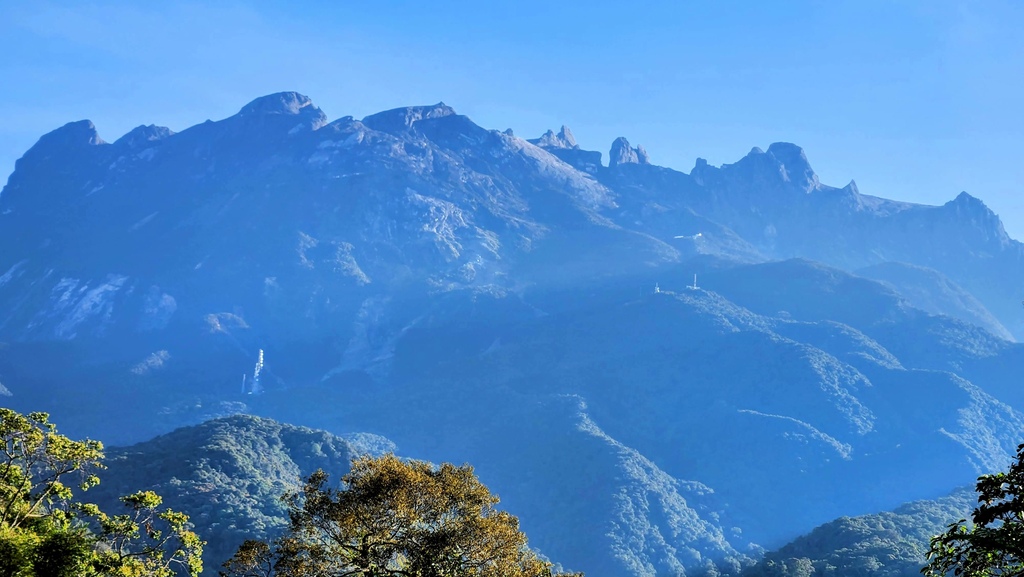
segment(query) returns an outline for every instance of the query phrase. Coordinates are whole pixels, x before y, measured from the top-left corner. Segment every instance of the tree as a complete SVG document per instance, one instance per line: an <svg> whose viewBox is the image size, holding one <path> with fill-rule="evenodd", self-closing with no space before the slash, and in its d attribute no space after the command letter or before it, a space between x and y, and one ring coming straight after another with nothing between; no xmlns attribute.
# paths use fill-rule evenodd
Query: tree
<svg viewBox="0 0 1024 577"><path fill-rule="evenodd" d="M188 527L188 516L168 509L161 509L162 499L153 492L140 492L120 498L130 511L126 514L109 516L97 506L75 498L75 488L83 492L100 483L95 471L102 469L103 447L99 441L76 441L59 434L46 413L20 414L10 409L0 408L0 577L85 577L102 575L170 577L180 568L195 576L202 572L201 556L204 543Z"/></svg>
<svg viewBox="0 0 1024 577"><path fill-rule="evenodd" d="M1024 575L1024 444L1018 446L1016 458L1007 471L979 477L976 486L979 504L972 514L972 524L963 519L950 525L945 533L932 538L928 558L928 564L920 571L930 577L941 577L952 573L958 577L976 577L1000 575Z"/></svg>
<svg viewBox="0 0 1024 577"><path fill-rule="evenodd" d="M290 526L286 534L271 544L247 540L226 564L222 575L237 577L452 577L456 576L503 577L551 577L551 566L526 547L527 540L513 515L494 509L499 500L476 477L471 466L446 464L436 467L421 461L403 461L390 454L378 458L362 457L354 460L350 472L343 477L341 489L328 488L328 475L320 470L309 477L301 490L284 496L289 509Z"/></svg>
<svg viewBox="0 0 1024 577"><path fill-rule="evenodd" d="M79 486L83 491L98 483L98 479L87 471L101 467L102 444L97 441L73 441L59 434L46 413L31 413L25 416L5 408L0 408L0 440L2 453L0 464L0 527L15 531L28 523L47 516L63 521L73 517L77 509L72 500L73 490L66 482L75 474L79 476Z"/></svg>

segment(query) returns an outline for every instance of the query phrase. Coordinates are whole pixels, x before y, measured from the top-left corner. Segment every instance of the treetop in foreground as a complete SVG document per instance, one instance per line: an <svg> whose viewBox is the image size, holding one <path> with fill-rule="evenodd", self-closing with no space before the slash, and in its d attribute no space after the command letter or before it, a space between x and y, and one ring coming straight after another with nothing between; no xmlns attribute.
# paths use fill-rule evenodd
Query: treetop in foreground
<svg viewBox="0 0 1024 577"><path fill-rule="evenodd" d="M6 408L0 408L0 577L87 577L113 575L124 577L171 577L180 570L196 577L202 570L201 554L204 543L190 530L187 515L162 507L162 497L150 491L137 492L120 498L129 511L119 515L108 515L95 505L81 500L75 493L75 487L84 492L100 483L94 472L102 469L103 445L97 441L76 441L59 434L46 413L37 412L23 415Z"/></svg>
<svg viewBox="0 0 1024 577"><path fill-rule="evenodd" d="M363 577L551 577L552 567L529 549L516 517L494 507L500 501L478 480L471 466L446 464L436 467L423 461L405 461L390 455L356 458L338 489L328 487L328 475L321 470L309 476L302 489L283 497L289 508L290 525L287 534L273 542L247 541L225 565L224 575L235 577L304 577L308 576Z"/></svg>
<svg viewBox="0 0 1024 577"><path fill-rule="evenodd" d="M1016 576L1024 575L1024 444L1018 446L1016 458L1007 472L1000 472L979 477L976 486L979 504L972 513L972 524L963 519L950 525L946 532L933 538L928 556L928 563L921 571L928 577L943 577L950 574L960 577Z"/></svg>

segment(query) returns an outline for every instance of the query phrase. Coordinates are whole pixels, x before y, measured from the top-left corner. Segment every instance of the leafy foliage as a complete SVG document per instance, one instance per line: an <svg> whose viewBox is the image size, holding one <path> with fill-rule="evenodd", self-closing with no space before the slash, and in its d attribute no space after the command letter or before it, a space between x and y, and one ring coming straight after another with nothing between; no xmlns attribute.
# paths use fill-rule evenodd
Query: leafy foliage
<svg viewBox="0 0 1024 577"><path fill-rule="evenodd" d="M1000 472L979 477L976 486L979 504L972 513L972 523L968 524L965 519L949 525L945 533L935 536L931 541L927 565L921 571L928 577L940 577L952 573L959 577L977 577L995 575L1024 575L1024 444L1018 446L1016 458L1007 472Z"/></svg>
<svg viewBox="0 0 1024 577"><path fill-rule="evenodd" d="M525 535L519 531L518 520L508 513L494 509L499 500L477 479L471 466L442 465L438 468L421 461L403 461L390 454L378 458L362 457L354 460L340 490L327 487L328 475L321 470L310 476L301 490L284 496L289 509L290 523L288 533L271 544L248 540L225 566L227 576L243 577L347 575L360 576L509 576L550 577L552 567L527 548Z"/></svg>
<svg viewBox="0 0 1024 577"><path fill-rule="evenodd" d="M0 577L88 577L96 575L118 575L122 577L171 577L179 567L194 576L202 571L201 555L204 543L189 529L188 516L169 509L161 509L162 499L153 492L139 492L120 498L130 513L110 516L95 505L76 498L72 481L78 481L77 488L83 492L99 484L99 478L92 472L102 468L103 446L95 440L75 441L59 434L46 413L31 413L26 416L5 408L0 408L0 540Z"/></svg>
<svg viewBox="0 0 1024 577"><path fill-rule="evenodd" d="M12 530L16 530L41 517L49 515L60 521L68 521L76 509L72 502L73 490L66 483L75 472L80 476L80 489L85 490L98 483L98 479L86 472L97 467L102 456L102 444L96 441L73 441L57 433L55 425L49 422L49 414L36 412L26 416L5 408L0 408L0 439L2 455L0 465L0 526Z"/></svg>

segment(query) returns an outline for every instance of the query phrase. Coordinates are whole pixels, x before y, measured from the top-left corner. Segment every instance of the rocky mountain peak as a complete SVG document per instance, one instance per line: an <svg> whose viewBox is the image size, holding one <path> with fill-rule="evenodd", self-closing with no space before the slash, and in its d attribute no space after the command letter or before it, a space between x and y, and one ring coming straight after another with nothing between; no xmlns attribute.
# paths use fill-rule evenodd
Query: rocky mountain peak
<svg viewBox="0 0 1024 577"><path fill-rule="evenodd" d="M41 137L35 148L56 146L61 148L74 146L107 144L100 137L95 126L92 121L86 119L81 121L70 122L59 128Z"/></svg>
<svg viewBox="0 0 1024 577"><path fill-rule="evenodd" d="M695 162L694 168L691 170L690 175L699 185L704 185L706 177L710 171L714 170L714 168L710 167L706 159L698 157Z"/></svg>
<svg viewBox="0 0 1024 577"><path fill-rule="evenodd" d="M956 198L944 204L941 209L963 233L969 235L986 243L1002 246L1010 245L1011 241L1005 230L1001 220L984 202L966 192L961 192Z"/></svg>
<svg viewBox="0 0 1024 577"><path fill-rule="evenodd" d="M634 148L631 147L629 141L624 137L618 137L612 144L610 152L609 166L612 167L622 164L650 164L649 157L645 149L641 145Z"/></svg>
<svg viewBox="0 0 1024 577"><path fill-rule="evenodd" d="M327 124L328 120L326 116L319 108L315 106L310 98L296 92L281 92L257 98L242 108L237 115L238 118L247 119L259 119L264 121L270 118L285 117L294 117L301 122L295 127L306 127L308 121L308 128L315 130Z"/></svg>
<svg viewBox="0 0 1024 577"><path fill-rule="evenodd" d="M70 182L81 182L82 171L87 170L107 154L110 145L100 138L94 124L88 119L68 123L42 136L15 164L15 171L7 178L7 185L0 189L0 198L5 206L0 209L0 215L11 209L12 203L18 204L23 200L31 202L32 198L48 198L45 193L58 189ZM27 192L33 182L44 182L43 186L37 188L45 194L35 195ZM48 200L42 200L36 207L45 212L52 210Z"/></svg>
<svg viewBox="0 0 1024 577"><path fill-rule="evenodd" d="M8 186L16 183L26 170L30 172L38 167L47 166L51 163L58 165L68 165L72 159L92 156L90 152L99 150L97 146L108 144L99 136L94 124L89 120L81 120L68 123L42 136L16 163L15 171L8 180ZM40 169L44 174L51 168Z"/></svg>
<svg viewBox="0 0 1024 577"><path fill-rule="evenodd" d="M965 191L961 191L954 199L946 204L961 207L969 207L975 210L983 210L989 212L991 212L981 199L973 196Z"/></svg>
<svg viewBox="0 0 1024 577"><path fill-rule="evenodd" d="M784 142L776 142L770 145L766 153L771 154L782 162L789 162L794 165L800 163L806 164L808 161L802 147L792 143Z"/></svg>
<svg viewBox="0 0 1024 577"><path fill-rule="evenodd" d="M998 216L980 199L964 191L958 194L956 198L946 203L943 208L951 210L961 215L975 219L988 220L999 220Z"/></svg>
<svg viewBox="0 0 1024 577"><path fill-rule="evenodd" d="M649 165L650 161L648 153L642 145L638 145L635 150L638 158L638 163L644 165Z"/></svg>
<svg viewBox="0 0 1024 577"><path fill-rule="evenodd" d="M257 98L243 107L238 114L242 116L253 115L277 114L288 115L298 115L308 108L317 109L310 98L296 92L281 92Z"/></svg>
<svg viewBox="0 0 1024 577"><path fill-rule="evenodd" d="M776 142L769 146L767 153L775 158L784 170L784 176L787 180L808 192L819 187L819 179L811 167L803 149L795 144L783 142Z"/></svg>
<svg viewBox="0 0 1024 577"><path fill-rule="evenodd" d="M416 122L421 120L451 116L456 114L455 110L441 102L437 104L428 106L416 106L392 109L368 116L361 120L363 124L374 130L396 134L406 132L412 128Z"/></svg>
<svg viewBox="0 0 1024 577"><path fill-rule="evenodd" d="M143 148L155 142L158 142L176 133L167 127L152 125L141 125L133 129L117 140L114 144L120 146L125 146L132 149Z"/></svg>
<svg viewBox="0 0 1024 577"><path fill-rule="evenodd" d="M802 192L810 192L820 188L820 184L803 151L799 146L790 143L779 142L771 144L766 152L755 145L739 162L722 167L738 174L740 178L786 188L795 188Z"/></svg>
<svg viewBox="0 0 1024 577"><path fill-rule="evenodd" d="M946 209L973 220L986 221L992 220L999 221L998 216L981 200L963 191L958 194L956 198L948 202L944 206Z"/></svg>
<svg viewBox="0 0 1024 577"><path fill-rule="evenodd" d="M571 131L567 126L563 125L557 135L553 130L549 130L543 134L540 138L527 140L531 143L545 149L578 149L579 147Z"/></svg>
<svg viewBox="0 0 1024 577"><path fill-rule="evenodd" d="M576 141L574 135L568 127L563 125L558 133L548 129L540 138L527 140L531 143L545 150L578 170L591 174L597 174L602 167L601 152L582 150Z"/></svg>

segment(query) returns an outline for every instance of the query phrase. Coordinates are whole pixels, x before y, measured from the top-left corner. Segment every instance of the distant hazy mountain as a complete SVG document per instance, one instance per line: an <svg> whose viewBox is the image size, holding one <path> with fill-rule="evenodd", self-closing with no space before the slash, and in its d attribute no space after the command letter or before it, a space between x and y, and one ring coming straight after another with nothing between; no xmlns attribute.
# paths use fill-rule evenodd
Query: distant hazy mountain
<svg viewBox="0 0 1024 577"><path fill-rule="evenodd" d="M936 270L895 262L886 262L857 270L858 275L881 281L892 287L915 307L934 314L944 314L984 328L998 337L1008 340L1013 340L1013 336L973 295Z"/></svg>
<svg viewBox="0 0 1024 577"><path fill-rule="evenodd" d="M734 572L770 548L835 517L871 512L942 493L1003 465L1024 434L1024 394L1017 385L1024 349L1008 337L1024 335L1024 251L980 200L964 193L941 207L914 205L862 195L853 183L839 189L821 184L800 147L779 142L719 168L700 160L689 174L650 164L644 148L617 138L606 167L599 152L583 150L567 127L531 140L480 127L441 103L330 121L305 95L282 93L257 99L229 118L184 129L140 127L108 145L89 121L73 122L46 135L20 159L0 196L0 379L16 409L49 409L67 432L126 444L211 418L247 411L338 433L360 431L394 440L405 456L472 464L522 522L534 545L553 559L592 575L657 575L709 570Z"/></svg>

